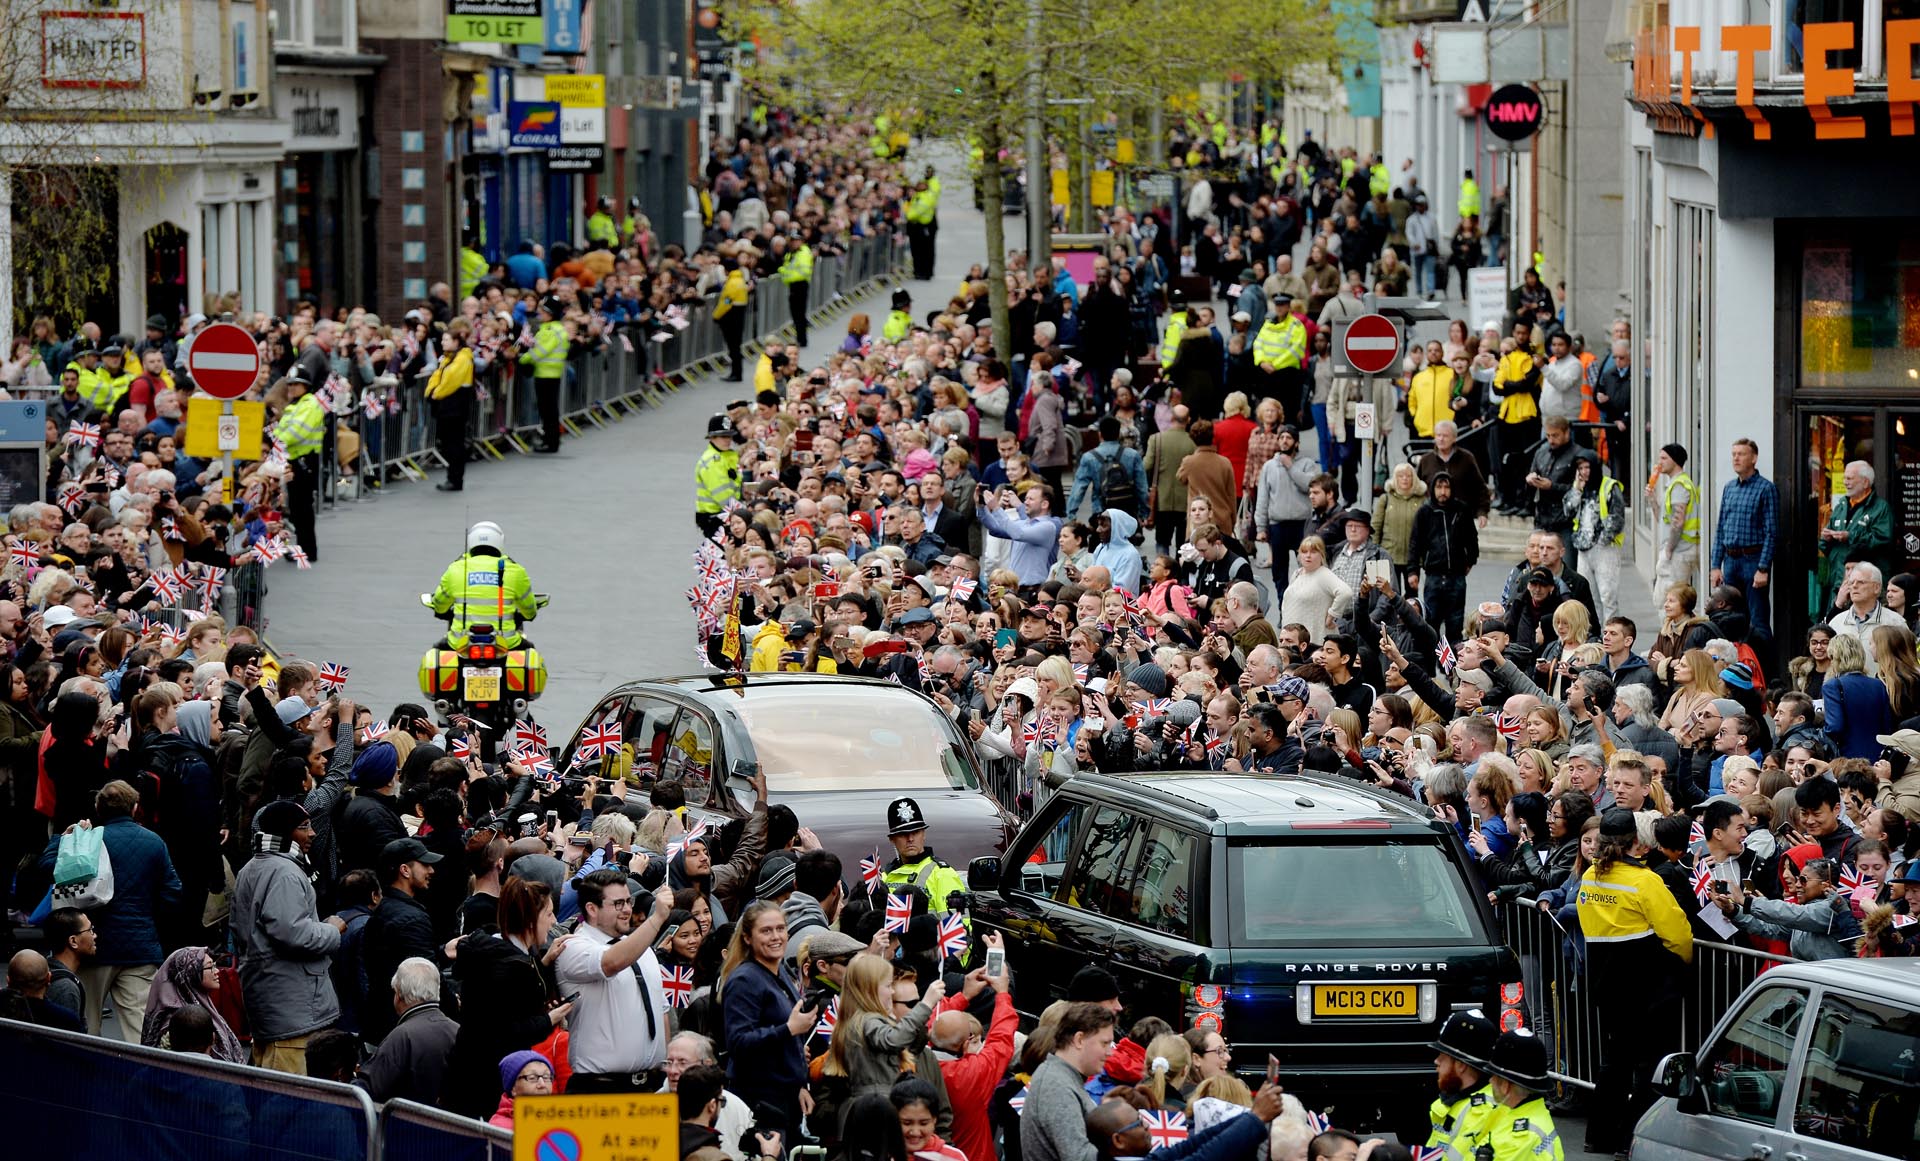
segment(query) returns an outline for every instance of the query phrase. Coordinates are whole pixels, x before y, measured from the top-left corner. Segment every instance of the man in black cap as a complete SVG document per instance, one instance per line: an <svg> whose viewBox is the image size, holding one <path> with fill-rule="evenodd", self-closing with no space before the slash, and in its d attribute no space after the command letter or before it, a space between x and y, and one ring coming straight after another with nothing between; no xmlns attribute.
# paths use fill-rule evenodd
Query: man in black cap
<svg viewBox="0 0 1920 1161"><path fill-rule="evenodd" d="M359 1017L364 1039L377 1044L395 1024L391 981L401 962L412 957L433 959L439 946L429 912L419 898L427 888L443 856L429 849L421 840L409 837L391 841L381 851L378 870L383 888L382 900L363 928L361 948L367 983L365 1006Z"/></svg>
<svg viewBox="0 0 1920 1161"><path fill-rule="evenodd" d="M951 910L948 900L952 893L966 891L965 882L958 872L935 856L926 841L927 823L917 801L903 796L890 803L886 819L889 837L897 856L883 874L884 883L895 885L913 885L928 894L932 912L944 914Z"/></svg>
<svg viewBox="0 0 1920 1161"><path fill-rule="evenodd" d="M254 817L253 855L236 875L231 917L238 948L242 995L252 1038L252 1064L298 1075L306 1073L305 1053L308 1036L335 1024L340 1010L326 965L338 947L346 922L338 916L322 921L318 916L308 857L315 835L308 812L297 802L282 799L264 806Z"/></svg>
<svg viewBox="0 0 1920 1161"><path fill-rule="evenodd" d="M1563 1161L1564 1151L1543 1095L1554 1085L1548 1070L1548 1054L1545 1044L1528 1029L1523 1028L1502 1033L1494 1044L1486 1069L1492 1076L1489 1087L1497 1106L1487 1122L1482 1141L1490 1148L1492 1161Z"/></svg>
<svg viewBox="0 0 1920 1161"><path fill-rule="evenodd" d="M166 367L173 368L178 364L177 346L170 334L172 328L163 314L154 314L146 320L144 337L135 349L135 353L143 359L148 350L157 350L162 354Z"/></svg>
<svg viewBox="0 0 1920 1161"><path fill-rule="evenodd" d="M703 535L710 536L721 526L727 505L740 499L741 483L738 454L734 447L736 431L734 423L727 414L715 414L708 419L706 438L709 445L696 462L696 523Z"/></svg>
<svg viewBox="0 0 1920 1161"><path fill-rule="evenodd" d="M1434 1051L1438 1094L1430 1107L1431 1131L1427 1147L1443 1149L1449 1161L1472 1157L1497 1107L1486 1072L1488 1060L1498 1035L1498 1028L1478 1009L1453 1013L1443 1025L1435 1041L1430 1044Z"/></svg>
<svg viewBox="0 0 1920 1161"><path fill-rule="evenodd" d="M1068 1002L1084 1002L1097 1004L1118 1016L1124 1009L1117 982L1111 973L1096 965L1087 965L1079 969L1070 981L1067 997Z"/></svg>

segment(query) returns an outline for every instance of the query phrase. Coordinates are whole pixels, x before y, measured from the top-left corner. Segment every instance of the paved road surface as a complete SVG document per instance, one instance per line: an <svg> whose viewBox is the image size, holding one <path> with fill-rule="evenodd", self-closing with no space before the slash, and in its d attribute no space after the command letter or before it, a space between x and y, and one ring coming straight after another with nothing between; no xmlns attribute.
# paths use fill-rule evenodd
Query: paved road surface
<svg viewBox="0 0 1920 1161"><path fill-rule="evenodd" d="M350 695L384 714L397 702L420 699L415 678L420 657L443 628L417 601L463 547L464 529L475 520L492 519L506 529L508 550L553 600L529 634L547 657L551 680L535 712L559 732L572 729L602 691L621 680L696 670L690 613L681 593L690 582L692 474L706 417L744 389L711 379L685 387L658 408L567 441L560 455L471 464L464 493L449 496L422 485L395 486L372 500L343 504L320 519L321 562L308 572L277 564L270 573L269 640L284 654L351 666ZM941 208L936 279L915 285L917 313L956 287L969 266L985 255L985 219L972 208L969 181L956 153L935 151L948 189ZM1476 598L1501 583L1525 529L1510 521L1495 525L1471 590ZM825 357L845 333L837 318L813 329L807 356ZM1628 577L1629 611L1643 626L1654 623L1644 586ZM877 319L886 315L888 294L880 291L847 305ZM1008 218L1009 238L1019 238L1019 219Z"/></svg>

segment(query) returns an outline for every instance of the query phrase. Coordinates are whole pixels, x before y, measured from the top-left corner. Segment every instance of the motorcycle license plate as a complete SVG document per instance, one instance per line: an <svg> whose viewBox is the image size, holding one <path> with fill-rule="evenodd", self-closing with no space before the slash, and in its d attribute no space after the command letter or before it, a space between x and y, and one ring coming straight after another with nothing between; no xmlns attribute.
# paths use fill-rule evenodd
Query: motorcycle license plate
<svg viewBox="0 0 1920 1161"><path fill-rule="evenodd" d="M469 703L494 703L500 700L503 671L501 667L469 669L465 671L463 697Z"/></svg>

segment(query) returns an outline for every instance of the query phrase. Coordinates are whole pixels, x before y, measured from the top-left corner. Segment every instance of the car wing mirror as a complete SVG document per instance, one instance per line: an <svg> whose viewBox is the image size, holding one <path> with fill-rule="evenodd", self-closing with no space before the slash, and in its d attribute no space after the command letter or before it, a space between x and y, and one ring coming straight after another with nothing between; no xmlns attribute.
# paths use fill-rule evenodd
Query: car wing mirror
<svg viewBox="0 0 1920 1161"><path fill-rule="evenodd" d="M1650 1082L1652 1088L1661 1095L1681 1102L1691 1098L1697 1089L1697 1079L1694 1054L1685 1052L1676 1052L1663 1057L1657 1065Z"/></svg>
<svg viewBox="0 0 1920 1161"><path fill-rule="evenodd" d="M1001 875L1001 859L997 856L983 856L975 858L969 865L967 881L970 892L981 893L990 892L997 889Z"/></svg>

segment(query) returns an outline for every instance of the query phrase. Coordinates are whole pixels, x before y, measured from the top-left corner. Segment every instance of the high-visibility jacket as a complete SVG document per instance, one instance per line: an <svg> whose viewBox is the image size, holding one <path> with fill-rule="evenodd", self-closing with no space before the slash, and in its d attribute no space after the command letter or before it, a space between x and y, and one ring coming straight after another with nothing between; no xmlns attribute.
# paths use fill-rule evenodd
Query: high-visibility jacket
<svg viewBox="0 0 1920 1161"><path fill-rule="evenodd" d="M1497 1106L1487 1124L1483 1143L1491 1147L1493 1161L1564 1161L1564 1150L1544 1097L1535 1096L1516 1107Z"/></svg>
<svg viewBox="0 0 1920 1161"><path fill-rule="evenodd" d="M810 247L802 242L789 252L776 272L783 282L789 284L810 282L813 273L814 257Z"/></svg>
<svg viewBox="0 0 1920 1161"><path fill-rule="evenodd" d="M1409 386L1407 397L1407 406L1415 432L1420 438L1431 438L1436 423L1452 418L1451 402L1458 378L1452 368L1444 364L1428 364L1415 374Z"/></svg>
<svg viewBox="0 0 1920 1161"><path fill-rule="evenodd" d="M903 863L897 856L883 874L883 881L891 885L913 885L926 892L929 898L929 910L943 915L951 910L948 902L950 894L968 890L965 881L955 869L936 858L929 848L912 863Z"/></svg>
<svg viewBox="0 0 1920 1161"><path fill-rule="evenodd" d="M597 211L588 217L586 225L586 234L590 247L597 244L609 250L618 249L618 233L611 215L603 211Z"/></svg>
<svg viewBox="0 0 1920 1161"><path fill-rule="evenodd" d="M905 210L905 217L908 222L922 224L931 224L937 212L941 189L940 179L935 177L928 180L927 188L915 194L910 200Z"/></svg>
<svg viewBox="0 0 1920 1161"><path fill-rule="evenodd" d="M1357 160L1352 157L1342 157L1339 162L1341 175L1341 182L1343 186L1350 179L1357 167Z"/></svg>
<svg viewBox="0 0 1920 1161"><path fill-rule="evenodd" d="M1270 148L1277 138L1277 130L1272 122L1266 122L1261 125L1259 140L1263 152Z"/></svg>
<svg viewBox="0 0 1920 1161"><path fill-rule="evenodd" d="M430 600L435 614L453 614L447 637L450 645L457 648L465 645L471 623L494 624L497 641L506 648L517 648L522 642L520 623L535 618L537 608L528 573L518 562L495 553L468 553L449 564Z"/></svg>
<svg viewBox="0 0 1920 1161"><path fill-rule="evenodd" d="M1306 345L1306 332L1304 324L1290 313L1266 320L1255 337L1253 360L1257 368L1270 371L1301 367Z"/></svg>
<svg viewBox="0 0 1920 1161"><path fill-rule="evenodd" d="M1501 399L1497 415L1501 423L1517 424L1537 418L1539 414L1537 400L1527 384L1528 379L1535 376L1534 364L1531 356L1523 350L1516 350L1501 357L1495 375L1492 392Z"/></svg>
<svg viewBox="0 0 1920 1161"><path fill-rule="evenodd" d="M1391 175L1387 166L1382 162L1376 162L1369 171L1369 193L1375 195L1388 194L1391 189Z"/></svg>
<svg viewBox="0 0 1920 1161"><path fill-rule="evenodd" d="M1188 315L1184 308L1170 313L1160 344L1159 357L1160 365L1163 372L1171 368L1187 324Z"/></svg>
<svg viewBox="0 0 1920 1161"><path fill-rule="evenodd" d="M1610 520L1611 505L1624 499L1624 487L1616 477L1599 475L1599 488L1596 498L1598 515L1600 524L1603 528ZM1624 523L1621 529L1609 543L1613 546L1621 546L1624 542ZM1583 530L1579 511L1576 511L1573 523L1575 532ZM1580 511L1584 511L1583 504Z"/></svg>
<svg viewBox="0 0 1920 1161"><path fill-rule="evenodd" d="M883 326L882 339L890 343L897 343L905 339L911 331L912 319L905 310L891 310Z"/></svg>
<svg viewBox="0 0 1920 1161"><path fill-rule="evenodd" d="M316 398L311 394L306 394L290 406L283 414L274 427L273 434L285 444L290 460L320 452L324 438L326 417Z"/></svg>
<svg viewBox="0 0 1920 1161"><path fill-rule="evenodd" d="M533 365L535 379L556 379L564 376L569 346L564 326L558 320L541 324L537 332L534 345L520 355L519 363Z"/></svg>
<svg viewBox="0 0 1920 1161"><path fill-rule="evenodd" d="M727 503L738 499L741 494L737 453L731 450L722 451L710 443L696 463L696 512L700 514L719 514Z"/></svg>
<svg viewBox="0 0 1920 1161"><path fill-rule="evenodd" d="M94 409L109 413L127 393L136 375L130 370L123 368L120 373L114 374L103 366L93 371L80 370L80 393Z"/></svg>
<svg viewBox="0 0 1920 1161"><path fill-rule="evenodd" d="M462 247L459 259L459 293L462 299L474 294L478 283L487 276L489 265L484 255L470 247Z"/></svg>
<svg viewBox="0 0 1920 1161"><path fill-rule="evenodd" d="M1619 861L1602 873L1597 864L1583 874L1577 897L1578 917L1588 945L1617 945L1655 938L1681 960L1691 962L1694 941L1689 920L1657 873L1634 861Z"/></svg>
<svg viewBox="0 0 1920 1161"><path fill-rule="evenodd" d="M744 272L736 268L728 273L727 277L719 293L712 315L715 320L725 317L736 308L743 308L748 304L749 290Z"/></svg>
<svg viewBox="0 0 1920 1161"><path fill-rule="evenodd" d="M1686 512L1681 531L1682 542L1697 545L1700 541L1700 497L1698 487L1684 471L1668 479L1661 492L1661 518L1663 527L1671 527L1672 517L1676 504L1673 494L1677 487L1684 493L1680 501L1686 504Z"/></svg>
<svg viewBox="0 0 1920 1161"><path fill-rule="evenodd" d="M1477 182L1471 176L1461 180L1458 197L1458 213L1462 217L1477 215L1481 212L1481 197Z"/></svg>
<svg viewBox="0 0 1920 1161"><path fill-rule="evenodd" d="M1430 1106L1431 1131L1427 1146L1444 1150L1445 1161L1473 1161L1477 1147L1484 1142L1488 1126L1499 1110L1488 1083L1449 1102L1437 1096Z"/></svg>

